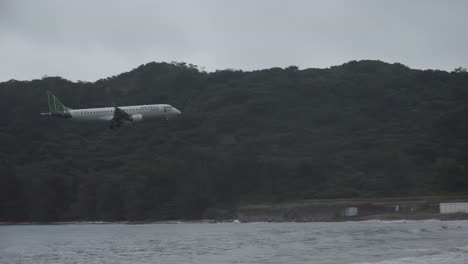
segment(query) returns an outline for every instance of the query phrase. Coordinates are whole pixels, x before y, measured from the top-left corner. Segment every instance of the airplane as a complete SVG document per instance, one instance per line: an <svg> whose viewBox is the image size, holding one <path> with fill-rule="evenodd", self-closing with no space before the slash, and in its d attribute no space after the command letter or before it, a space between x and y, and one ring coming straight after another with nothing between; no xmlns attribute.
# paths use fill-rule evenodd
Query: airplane
<svg viewBox="0 0 468 264"><path fill-rule="evenodd" d="M163 118L168 119L180 115L181 111L170 105L166 104L138 105L117 107L118 106L111 107L76 109L72 109L66 106L54 95L49 91L47 91L49 111L48 113L39 113L43 116L47 116L55 118L67 119L81 121L100 121L109 122L111 130L123 126L150 119L159 118Z"/></svg>

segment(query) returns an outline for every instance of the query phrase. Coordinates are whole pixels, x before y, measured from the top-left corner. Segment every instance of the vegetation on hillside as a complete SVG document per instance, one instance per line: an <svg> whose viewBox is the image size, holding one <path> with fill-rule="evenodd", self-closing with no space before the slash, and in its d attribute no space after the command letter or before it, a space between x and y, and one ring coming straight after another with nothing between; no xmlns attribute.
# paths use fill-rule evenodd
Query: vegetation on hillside
<svg viewBox="0 0 468 264"><path fill-rule="evenodd" d="M424 195L468 192L468 73L461 68L451 72L428 70L414 70L400 64L389 64L378 61L353 61L330 69L274 68L249 72L226 70L209 73L198 70L196 66L183 63L148 63L128 72L92 83L68 81L59 77L46 77L40 80L3 82L0 86L0 221L116 220L200 219L206 209L230 207L242 200L273 201L300 199ZM117 130L109 130L104 123L77 123L67 120L49 120L38 114L47 111L46 89L52 91L69 107L78 108L137 104L170 103L184 113L176 119L145 122Z"/></svg>

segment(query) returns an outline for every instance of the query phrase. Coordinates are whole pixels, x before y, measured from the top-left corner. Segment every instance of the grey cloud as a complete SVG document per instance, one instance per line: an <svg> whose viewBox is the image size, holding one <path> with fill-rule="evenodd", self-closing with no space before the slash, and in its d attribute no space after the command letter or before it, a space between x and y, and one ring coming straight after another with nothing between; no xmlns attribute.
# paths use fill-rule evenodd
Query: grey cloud
<svg viewBox="0 0 468 264"><path fill-rule="evenodd" d="M280 66L298 65L302 68L315 67L327 67L356 59L378 59L390 62L400 62L414 68L432 68L448 70L468 64L468 36L464 26L468 24L468 1L381 1L377 0L287 1L274 0L210 1L106 1L2 0L0 4L0 80L39 78L44 75L58 75L74 80L94 80L123 72L150 61L184 61L205 67L209 70L232 68L248 70Z"/></svg>

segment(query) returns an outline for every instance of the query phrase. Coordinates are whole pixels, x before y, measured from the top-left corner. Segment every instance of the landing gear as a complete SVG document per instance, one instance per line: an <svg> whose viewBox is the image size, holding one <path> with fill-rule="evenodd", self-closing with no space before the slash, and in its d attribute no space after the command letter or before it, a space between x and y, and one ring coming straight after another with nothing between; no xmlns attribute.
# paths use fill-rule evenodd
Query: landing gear
<svg viewBox="0 0 468 264"><path fill-rule="evenodd" d="M120 128L122 126L123 122L120 120L112 119L110 124L109 128L112 129Z"/></svg>

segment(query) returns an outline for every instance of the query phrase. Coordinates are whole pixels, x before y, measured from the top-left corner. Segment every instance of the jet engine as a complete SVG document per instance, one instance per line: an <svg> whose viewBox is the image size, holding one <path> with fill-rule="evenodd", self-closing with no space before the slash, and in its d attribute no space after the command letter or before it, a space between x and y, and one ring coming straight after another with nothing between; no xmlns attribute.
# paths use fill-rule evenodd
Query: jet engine
<svg viewBox="0 0 468 264"><path fill-rule="evenodd" d="M132 121L134 122L138 122L143 121L143 116L140 114L136 114L131 116L132 117Z"/></svg>
<svg viewBox="0 0 468 264"><path fill-rule="evenodd" d="M143 121L143 116L140 114L130 115L124 111L117 107L115 107L114 117L111 121L110 124L110 128L112 129L121 127L122 125L126 126L131 125L135 122L139 122Z"/></svg>
<svg viewBox="0 0 468 264"><path fill-rule="evenodd" d="M143 121L143 118L141 114L137 114L129 116L129 119L125 120L122 120L122 125L126 126L130 126L134 124L132 123L139 122Z"/></svg>

